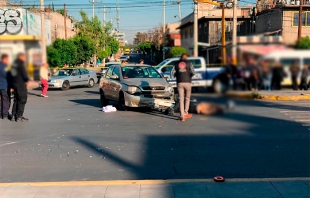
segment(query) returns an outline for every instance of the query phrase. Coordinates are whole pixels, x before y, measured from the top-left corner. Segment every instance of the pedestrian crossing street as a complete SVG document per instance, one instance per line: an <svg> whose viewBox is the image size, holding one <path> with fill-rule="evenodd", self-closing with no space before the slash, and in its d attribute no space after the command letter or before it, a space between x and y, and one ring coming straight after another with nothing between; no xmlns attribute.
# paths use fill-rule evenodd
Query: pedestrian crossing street
<svg viewBox="0 0 310 198"><path fill-rule="evenodd" d="M271 106L278 109L280 113L288 117L289 119L299 123L310 131L310 101L298 101L282 102L276 101L278 102L266 102L265 105L267 106Z"/></svg>

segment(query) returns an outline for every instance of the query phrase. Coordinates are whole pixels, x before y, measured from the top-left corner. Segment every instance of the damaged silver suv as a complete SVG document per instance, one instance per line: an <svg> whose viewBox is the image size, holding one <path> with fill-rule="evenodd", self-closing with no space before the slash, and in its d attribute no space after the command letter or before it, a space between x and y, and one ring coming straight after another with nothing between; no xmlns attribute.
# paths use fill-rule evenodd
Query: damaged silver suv
<svg viewBox="0 0 310 198"><path fill-rule="evenodd" d="M108 105L109 101L114 101L118 102L120 110L125 110L129 107L157 107L164 106L169 107L174 101L174 90L169 84L166 79L159 74L154 68L148 65L132 64L125 65L115 65L111 66L107 72L101 77L99 87L101 104L104 106Z"/></svg>

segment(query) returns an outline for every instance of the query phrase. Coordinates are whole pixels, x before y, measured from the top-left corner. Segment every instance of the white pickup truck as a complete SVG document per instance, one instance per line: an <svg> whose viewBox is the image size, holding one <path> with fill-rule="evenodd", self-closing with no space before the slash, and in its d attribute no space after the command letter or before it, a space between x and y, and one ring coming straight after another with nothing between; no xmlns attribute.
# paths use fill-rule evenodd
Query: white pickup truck
<svg viewBox="0 0 310 198"><path fill-rule="evenodd" d="M220 66L214 67L209 67L207 66L204 58L202 57L189 57L188 59L193 65L196 72L195 76L193 76L192 81L192 87L199 87L208 88L210 87L217 91L218 83L220 83L221 82L217 80L217 77L220 73L222 68ZM176 87L176 80L170 73L176 62L179 61L179 58L170 58L165 60L156 66L155 67L157 71L165 77L166 77L168 81L172 87Z"/></svg>

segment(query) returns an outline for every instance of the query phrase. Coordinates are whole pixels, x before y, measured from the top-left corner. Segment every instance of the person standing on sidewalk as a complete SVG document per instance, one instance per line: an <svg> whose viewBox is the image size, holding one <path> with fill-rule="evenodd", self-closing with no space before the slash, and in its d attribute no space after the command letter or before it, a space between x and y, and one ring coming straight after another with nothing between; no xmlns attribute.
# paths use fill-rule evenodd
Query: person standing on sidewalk
<svg viewBox="0 0 310 198"><path fill-rule="evenodd" d="M307 82L309 74L310 74L309 67L309 66L305 64L302 70L301 75L300 90L305 89L303 90L308 90L308 86Z"/></svg>
<svg viewBox="0 0 310 198"><path fill-rule="evenodd" d="M171 76L177 77L176 78L178 91L179 95L180 111L180 120L183 121L188 118L191 118L192 115L188 113L190 104L191 90L191 84L192 78L195 74L195 71L193 66L189 60L188 62L188 58L187 54L182 54L180 59L174 66L171 71ZM185 101L184 103L184 99L185 97Z"/></svg>
<svg viewBox="0 0 310 198"><path fill-rule="evenodd" d="M298 62L294 62L290 68L291 75L292 85L293 90L298 90L297 77L298 79L299 72L300 68L299 70L299 66Z"/></svg>
<svg viewBox="0 0 310 198"><path fill-rule="evenodd" d="M10 95L7 94L9 93L8 91L7 72L7 67L9 62L9 58L7 54L3 54L1 57L0 66L0 88L1 106L1 119L5 120L5 119L9 120L9 113L10 99Z"/></svg>
<svg viewBox="0 0 310 198"><path fill-rule="evenodd" d="M46 62L40 69L40 75L42 91L41 96L44 97L49 97L46 95L48 88L48 82L49 74L48 65Z"/></svg>
<svg viewBox="0 0 310 198"><path fill-rule="evenodd" d="M12 122L14 119L17 123L18 122L28 121L28 119L24 117L23 117L25 106L27 102L27 84L29 80L25 68L25 62L26 58L24 53L19 53L16 60L14 62L12 66L11 71L12 84L14 91L14 102L12 112L12 117L13 115Z"/></svg>

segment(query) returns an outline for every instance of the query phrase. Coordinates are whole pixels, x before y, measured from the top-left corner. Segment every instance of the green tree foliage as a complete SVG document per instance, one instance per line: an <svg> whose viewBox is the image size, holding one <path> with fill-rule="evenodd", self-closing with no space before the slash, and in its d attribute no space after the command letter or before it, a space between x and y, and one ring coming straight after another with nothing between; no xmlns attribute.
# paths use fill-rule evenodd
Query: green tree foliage
<svg viewBox="0 0 310 198"><path fill-rule="evenodd" d="M152 45L150 42L142 42L138 45L138 49L142 51L149 51L151 49Z"/></svg>
<svg viewBox="0 0 310 198"><path fill-rule="evenodd" d="M108 48L109 47L112 54L116 54L119 50L120 46L119 41L118 41L115 39L111 39L108 44Z"/></svg>
<svg viewBox="0 0 310 198"><path fill-rule="evenodd" d="M60 65L58 66L62 67L64 64L75 65L77 61L77 48L75 44L74 43L73 39L66 40L64 39L56 39L52 46L57 50L60 55Z"/></svg>
<svg viewBox="0 0 310 198"><path fill-rule="evenodd" d="M176 57L182 55L183 53L187 53L186 49L182 47L172 47L169 51L169 56L172 57Z"/></svg>
<svg viewBox="0 0 310 198"><path fill-rule="evenodd" d="M57 10L55 11L57 12L64 16L64 11L66 10L62 9Z"/></svg>
<svg viewBox="0 0 310 198"><path fill-rule="evenodd" d="M101 51L105 48L106 42L108 36L106 33L106 29L102 26L101 22L97 16L95 16L91 21L88 17L85 11L80 11L80 13L82 20L76 24L76 26L79 30L80 34L85 35L89 38L90 38L93 43L95 47L95 54L98 54L99 51Z"/></svg>
<svg viewBox="0 0 310 198"><path fill-rule="evenodd" d="M108 47L104 50L99 51L97 55L99 59L103 60L104 58L108 58L110 56L111 52L110 48Z"/></svg>
<svg viewBox="0 0 310 198"><path fill-rule="evenodd" d="M81 64L86 62L90 60L91 56L93 55L95 51L95 47L94 42L92 42L90 38L86 35L81 34L77 34L74 38L73 36L73 42L77 49L77 53L76 64Z"/></svg>
<svg viewBox="0 0 310 198"><path fill-rule="evenodd" d="M49 46L48 48L47 46L47 54L49 66L52 67L60 66L61 64L60 57L60 53L59 55L57 48L56 50L53 46Z"/></svg>
<svg viewBox="0 0 310 198"><path fill-rule="evenodd" d="M296 48L299 49L310 49L310 38L308 36L301 38L301 40L298 44L297 42Z"/></svg>

